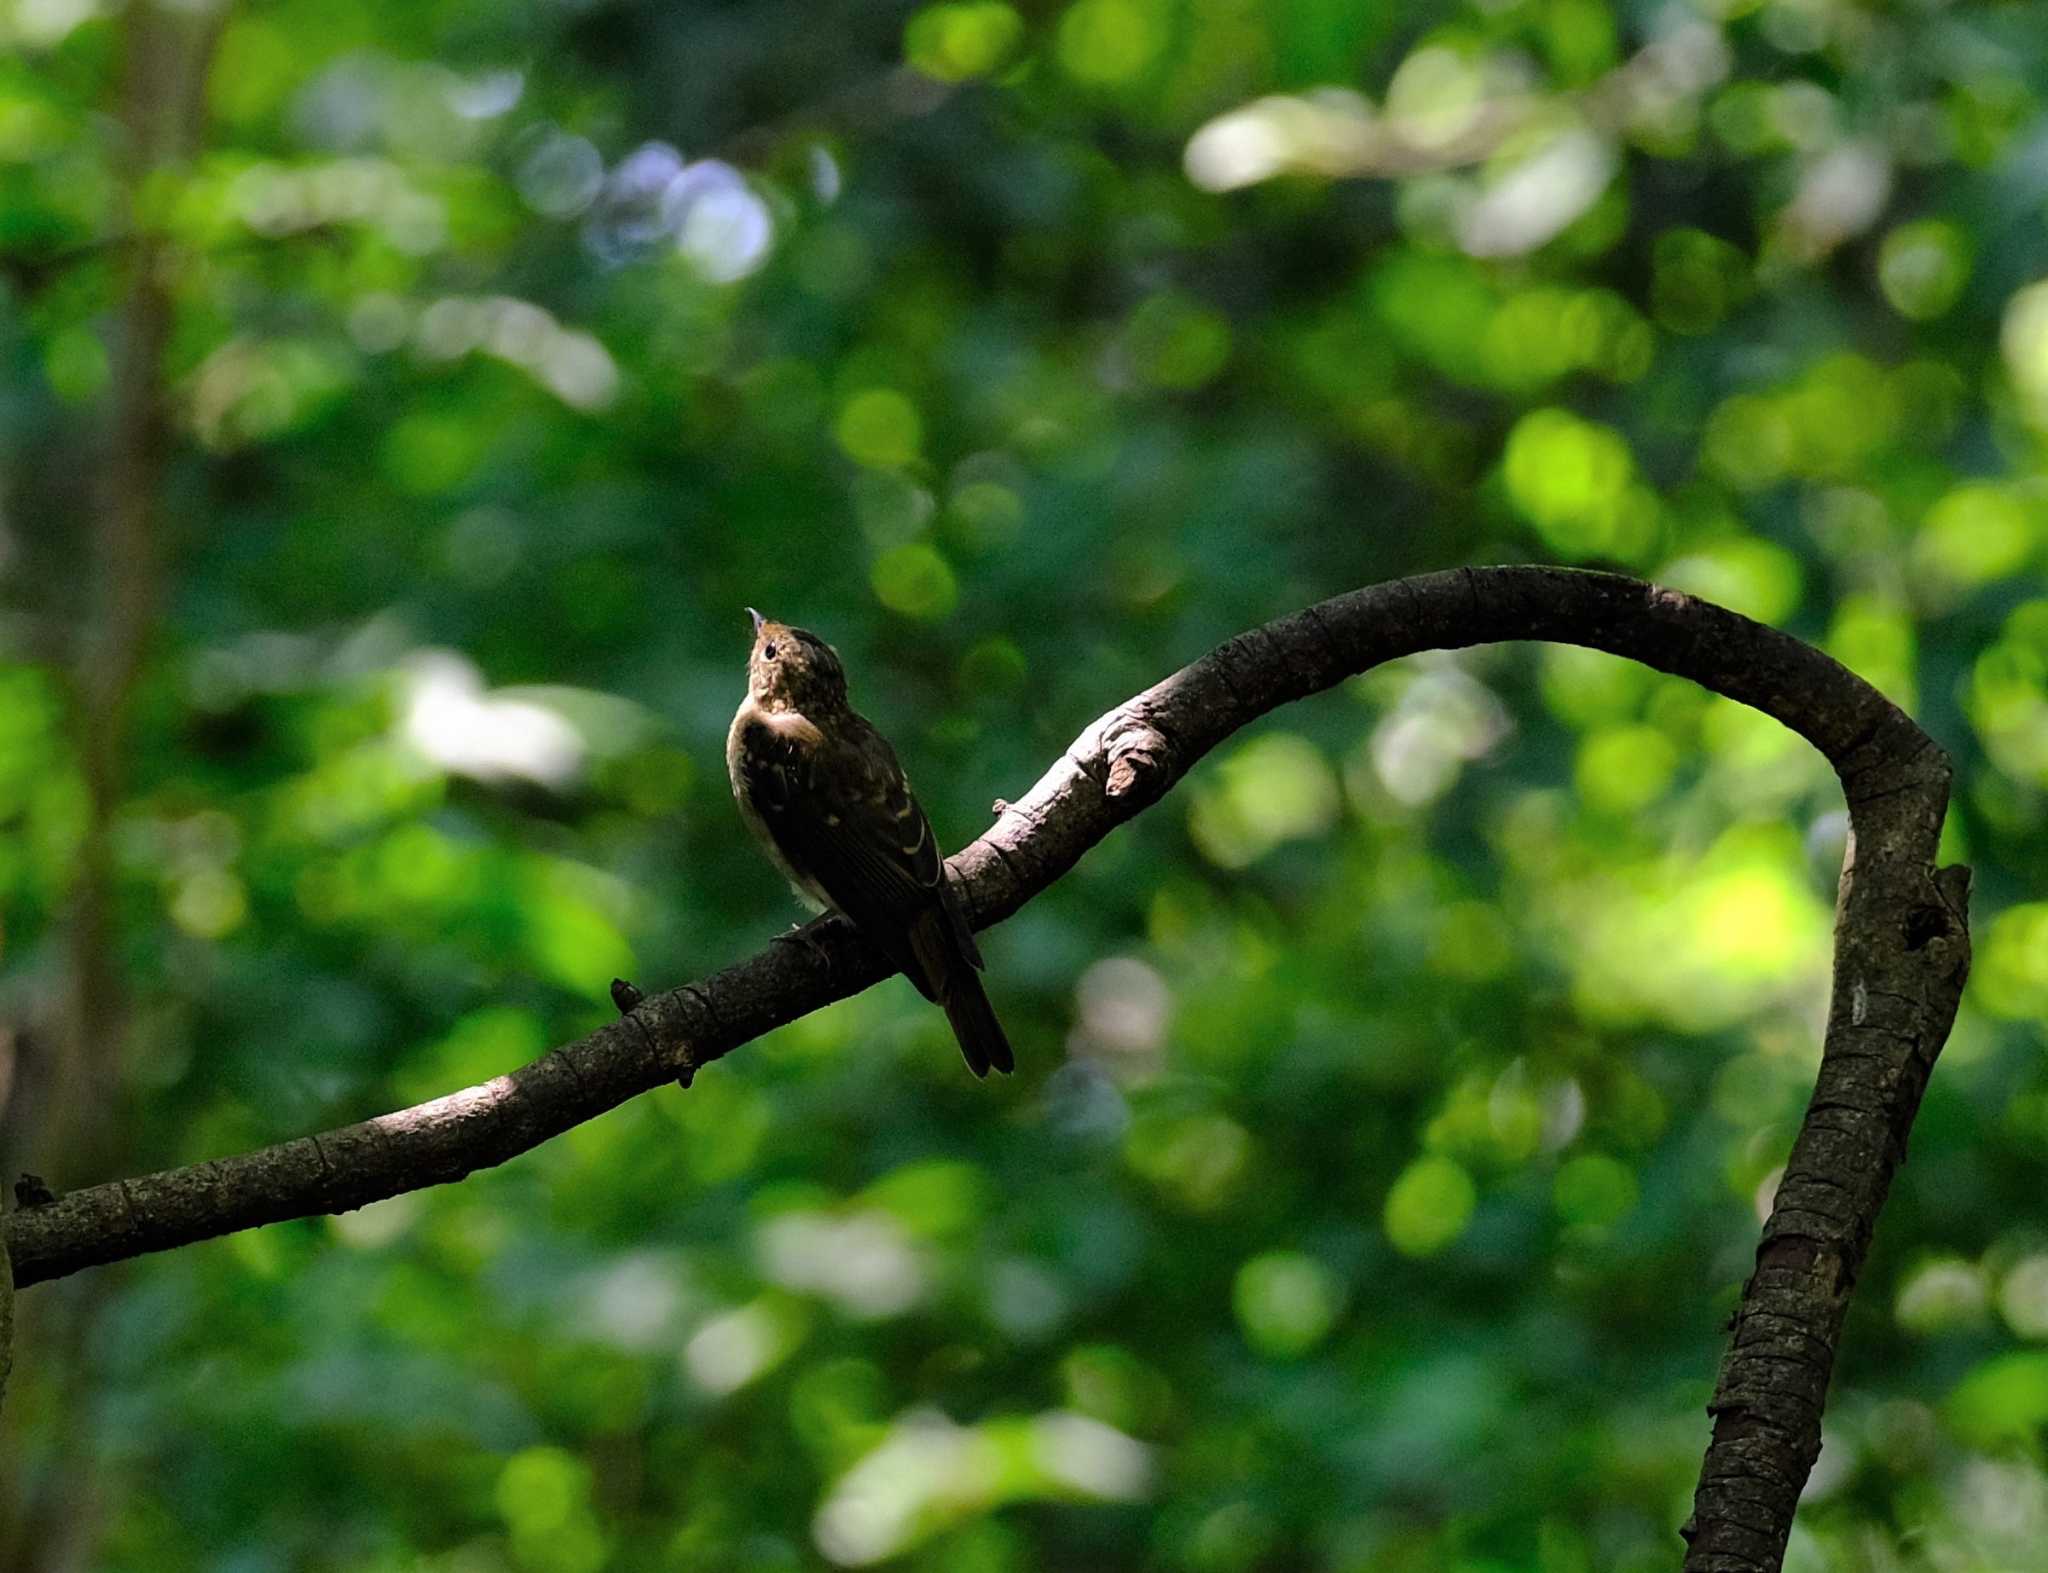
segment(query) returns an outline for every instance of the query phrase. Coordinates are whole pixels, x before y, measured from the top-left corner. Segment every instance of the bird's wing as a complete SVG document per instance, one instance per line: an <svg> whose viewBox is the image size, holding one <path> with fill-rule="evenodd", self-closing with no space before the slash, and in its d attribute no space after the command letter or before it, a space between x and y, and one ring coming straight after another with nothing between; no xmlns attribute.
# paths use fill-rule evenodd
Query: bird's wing
<svg viewBox="0 0 2048 1573"><path fill-rule="evenodd" d="M925 957L910 931L929 926L916 922L947 897L944 868L929 821L911 790L889 744L857 716L828 737L807 722L768 727L744 751L742 766L755 808L784 857L801 870L929 996L937 982L937 956Z"/></svg>

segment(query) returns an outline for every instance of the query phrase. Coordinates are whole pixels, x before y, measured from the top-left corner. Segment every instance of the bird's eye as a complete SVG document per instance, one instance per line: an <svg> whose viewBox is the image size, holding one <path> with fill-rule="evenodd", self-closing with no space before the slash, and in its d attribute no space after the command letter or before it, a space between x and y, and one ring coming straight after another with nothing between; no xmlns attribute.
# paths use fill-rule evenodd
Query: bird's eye
<svg viewBox="0 0 2048 1573"><path fill-rule="evenodd" d="M774 660L777 655L777 646L775 642L770 642L763 647L763 658L769 660Z"/></svg>

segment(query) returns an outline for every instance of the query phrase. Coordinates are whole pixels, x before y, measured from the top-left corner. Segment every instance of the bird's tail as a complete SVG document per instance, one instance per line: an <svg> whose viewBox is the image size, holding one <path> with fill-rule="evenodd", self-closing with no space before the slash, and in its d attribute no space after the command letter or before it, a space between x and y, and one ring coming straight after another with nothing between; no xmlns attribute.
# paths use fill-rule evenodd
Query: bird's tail
<svg viewBox="0 0 2048 1573"><path fill-rule="evenodd" d="M969 1068L978 1077L985 1077L992 1068L1007 1075L1014 1070L1014 1059L1008 1039L974 970L963 961L949 969L941 985L941 1003Z"/></svg>
<svg viewBox="0 0 2048 1573"><path fill-rule="evenodd" d="M992 1068L1008 1075L1014 1068L1014 1058L1007 1036L994 1012L978 975L981 958L959 908L949 900L931 907L910 926L905 973L922 994L942 1005L970 1071L984 1078Z"/></svg>

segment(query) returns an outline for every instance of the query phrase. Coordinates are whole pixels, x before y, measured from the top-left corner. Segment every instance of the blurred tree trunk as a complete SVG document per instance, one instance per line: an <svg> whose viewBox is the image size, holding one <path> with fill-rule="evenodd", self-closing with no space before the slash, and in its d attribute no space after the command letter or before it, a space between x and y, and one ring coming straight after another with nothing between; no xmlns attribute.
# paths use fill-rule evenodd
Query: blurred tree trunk
<svg viewBox="0 0 2048 1573"><path fill-rule="evenodd" d="M17 1162L47 1173L60 1187L120 1164L131 1137L123 1070L129 993L122 963L114 831L128 781L130 711L162 599L162 501L171 446L163 363L172 320L165 251L146 206L146 183L192 156L202 127L206 71L224 14L176 11L133 0L125 17L118 111L125 193L115 246L122 298L111 326L111 391L102 428L84 439L73 473L93 478L79 499L90 544L88 605L71 672L72 726L87 811L64 919L62 969L48 1031L16 1035L16 1069L6 1112L8 1178ZM92 1349L97 1323L119 1280L111 1277L34 1306L22 1316L21 1343L30 1348L47 1431L25 1448L16 1406L0 1434L0 1573L82 1573L93 1565L98 1519L92 1436Z"/></svg>

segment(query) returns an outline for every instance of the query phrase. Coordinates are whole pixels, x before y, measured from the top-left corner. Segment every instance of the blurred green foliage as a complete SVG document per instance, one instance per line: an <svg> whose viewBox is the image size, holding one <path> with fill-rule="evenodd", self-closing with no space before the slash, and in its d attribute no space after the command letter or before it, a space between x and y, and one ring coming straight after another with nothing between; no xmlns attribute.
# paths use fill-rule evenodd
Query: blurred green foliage
<svg viewBox="0 0 2048 1573"><path fill-rule="evenodd" d="M1100 712L1240 628L1360 583L1477 560L1567 560L1649 573L1815 640L1917 713L1960 766L1948 846L1977 866L1978 967L1851 1317L1825 1448L1790 1554L1798 1571L2031 1566L2048 1531L2048 1044L2048 267L2042 260L2048 35L2028 5L1170 0L673 7L644 0L225 0L137 17L82 0L0 3L1 999L17 1101L75 967L63 913L81 879L110 886L122 1171L204 1160L484 1080L603 1020L614 973L666 987L756 947L795 914L736 824L718 759L754 604L831 637L955 846ZM1579 650L1489 649L1407 661L1261 724L986 943L1021 1074L971 1085L936 1014L892 981L494 1171L336 1219L282 1225L33 1292L7 1423L6 1566L139 1573L546 1573L851 1565L1613 1573L1673 1565L1727 1312L1813 1074L1844 819L1825 765L1771 722L1672 679ZM172 307L158 383L173 437L149 478L161 574L115 802L95 822L66 665L101 634L91 549L139 254ZM20 1116L6 1155L67 1187L109 1177ZM121 114L124 63L140 49L148 115L188 119L137 165ZM207 59L191 99L149 86L153 49Z"/></svg>

